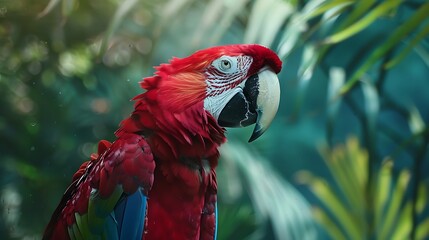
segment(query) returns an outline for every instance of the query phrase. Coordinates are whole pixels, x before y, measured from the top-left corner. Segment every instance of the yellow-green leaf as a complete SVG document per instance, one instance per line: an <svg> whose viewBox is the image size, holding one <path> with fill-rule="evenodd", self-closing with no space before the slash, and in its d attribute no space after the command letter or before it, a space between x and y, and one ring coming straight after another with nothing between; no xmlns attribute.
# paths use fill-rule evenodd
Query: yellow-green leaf
<svg viewBox="0 0 429 240"><path fill-rule="evenodd" d="M398 6L402 1L400 0L392 0L388 1L385 1L373 10L360 20L343 30L334 34L326 39L325 42L330 44L337 43L356 34L371 24L380 17L384 15L392 9Z"/></svg>
<svg viewBox="0 0 429 240"><path fill-rule="evenodd" d="M392 177L391 173L392 161L388 160L388 161L384 163L378 173L377 180L377 185L375 197L375 221L374 221L377 229L380 229L381 227L384 223L384 217L383 213L386 206L387 201L389 197L390 190L392 182Z"/></svg>
<svg viewBox="0 0 429 240"><path fill-rule="evenodd" d="M75 0L63 0L62 3L62 12L63 16L67 16L66 17L70 15L74 8L75 4Z"/></svg>
<svg viewBox="0 0 429 240"><path fill-rule="evenodd" d="M341 223L345 230L348 235L348 239L361 239L361 234L362 224L361 220L351 213L348 208L346 208L338 197L335 193L323 179L315 178L312 183L311 186L312 189L318 197L337 220L337 221Z"/></svg>
<svg viewBox="0 0 429 240"><path fill-rule="evenodd" d="M338 226L338 224L332 221L332 220L322 209L315 207L313 210L313 214L314 216L318 221L323 223L325 227L324 229L326 230L331 237L331 239L347 239L343 232L342 232Z"/></svg>
<svg viewBox="0 0 429 240"><path fill-rule="evenodd" d="M389 51L404 38L408 36L415 28L419 26L421 22L427 18L427 14L429 11L429 2L421 6L405 23L404 23L395 30L384 43L376 49L372 53L359 69L356 70L352 76L341 89L341 94L346 94L369 69Z"/></svg>
<svg viewBox="0 0 429 240"><path fill-rule="evenodd" d="M412 210L412 206L411 202L408 202L402 209L401 213L397 219L396 218L397 223L393 231L391 240L396 240L409 239L410 231L412 227L411 214Z"/></svg>
<svg viewBox="0 0 429 240"><path fill-rule="evenodd" d="M38 18L44 17L46 15L50 12L51 12L54 7L58 5L58 3L62 0L50 0L48 4L44 9L44 10L37 15Z"/></svg>
<svg viewBox="0 0 429 240"><path fill-rule="evenodd" d="M310 19L316 17L329 11L335 8L343 8L355 3L355 1L345 0L340 0L338 1L332 1L330 2L328 1L312 11L308 13L309 14L305 16L306 19Z"/></svg>
<svg viewBox="0 0 429 240"><path fill-rule="evenodd" d="M429 33L429 24L427 24L410 42L406 44L406 46L397 56L386 63L384 67L387 69L391 68L396 65L400 62L410 53L412 49L424 39Z"/></svg>
<svg viewBox="0 0 429 240"><path fill-rule="evenodd" d="M418 191L418 198L416 204L416 210L418 214L421 214L425 208L427 204L428 200L427 195L427 188L426 184L419 184Z"/></svg>
<svg viewBox="0 0 429 240"><path fill-rule="evenodd" d="M400 207L403 200L406 188L410 178L410 171L402 170L399 175L393 194L384 219L385 219L384 223L379 234L378 239L388 239L389 235L394 229L394 222L399 213Z"/></svg>
<svg viewBox="0 0 429 240"><path fill-rule="evenodd" d="M427 238L429 235L429 218L427 218L417 226L416 235L416 239L421 240L427 239Z"/></svg>

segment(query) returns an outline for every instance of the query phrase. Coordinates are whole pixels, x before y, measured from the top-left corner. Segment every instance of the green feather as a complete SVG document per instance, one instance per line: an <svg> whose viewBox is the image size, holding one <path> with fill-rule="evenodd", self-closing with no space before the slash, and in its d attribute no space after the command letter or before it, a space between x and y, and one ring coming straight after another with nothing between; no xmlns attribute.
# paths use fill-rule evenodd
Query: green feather
<svg viewBox="0 0 429 240"><path fill-rule="evenodd" d="M74 234L74 232L71 226L69 226L68 229L69 236L71 240L77 240Z"/></svg>
<svg viewBox="0 0 429 240"><path fill-rule="evenodd" d="M84 239L95 239L95 236L89 231L87 214L80 215L77 213L75 213L75 215L76 223L79 229L81 234Z"/></svg>
<svg viewBox="0 0 429 240"><path fill-rule="evenodd" d="M84 240L84 239L76 223L71 226L72 228L72 230L76 239L77 240Z"/></svg>
<svg viewBox="0 0 429 240"><path fill-rule="evenodd" d="M113 211L116 204L120 198L123 192L122 186L117 186L114 191L109 197L104 199L100 198L97 190L92 190L91 193L88 206L88 212L87 214L89 231L93 234L97 235L101 235L102 232L107 219L108 219L109 214Z"/></svg>

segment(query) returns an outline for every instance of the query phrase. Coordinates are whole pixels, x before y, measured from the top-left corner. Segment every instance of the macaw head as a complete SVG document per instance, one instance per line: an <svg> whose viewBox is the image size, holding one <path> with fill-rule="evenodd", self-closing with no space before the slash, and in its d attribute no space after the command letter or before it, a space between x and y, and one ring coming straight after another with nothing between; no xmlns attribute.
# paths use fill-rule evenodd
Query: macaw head
<svg viewBox="0 0 429 240"><path fill-rule="evenodd" d="M157 99L170 111L182 111L193 106L199 106L212 115L221 127L244 127L255 123L254 131L248 142L255 140L267 129L277 112L280 96L279 82L277 76L281 69L282 62L272 50L256 44L240 44L214 47L198 51L186 58L173 58L169 64L163 64L156 68L156 74L163 81L156 81L152 78L148 78L141 83L142 87L149 90L156 88Z"/></svg>

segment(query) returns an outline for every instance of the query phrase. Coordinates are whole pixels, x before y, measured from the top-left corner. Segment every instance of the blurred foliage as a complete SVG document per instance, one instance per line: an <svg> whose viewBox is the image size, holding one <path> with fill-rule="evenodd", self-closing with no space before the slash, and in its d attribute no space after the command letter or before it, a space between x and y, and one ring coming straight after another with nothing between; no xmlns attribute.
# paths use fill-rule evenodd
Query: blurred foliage
<svg viewBox="0 0 429 240"><path fill-rule="evenodd" d="M372 186L374 193L374 205L372 209L365 198L368 177L366 172L360 169L367 169L369 160L367 150L360 148L357 138L349 138L345 145L339 145L330 150L323 151L325 161L335 181L335 186L330 186L325 179L318 177L307 171L297 172L298 181L310 186L313 193L320 199L326 210L316 206L313 211L316 218L326 227L331 239L365 239L367 234L367 218L367 213L372 212L374 227L372 234L375 239L409 239L413 223L411 219L413 202L406 197L406 193L411 190L409 182L411 175L410 170L402 169L395 177L392 173L393 159L385 159L379 170L374 174L375 182ZM426 204L428 200L427 195L428 185L421 182L418 186L419 198L415 204L418 217L422 219L416 224L416 234L414 239L427 239L429 235L429 217L421 214L429 208Z"/></svg>
<svg viewBox="0 0 429 240"><path fill-rule="evenodd" d="M217 174L219 178L219 184L225 188L223 193L219 198L225 202L232 202L242 194L243 188L247 192L254 208L254 213L256 221L261 227L254 232L248 239L265 239L268 235L266 228L268 223L272 226L274 239L317 239L317 233L315 224L310 212L310 209L308 204L295 188L283 180L271 167L267 165L267 161L257 154L240 143L232 142L221 147L221 161L220 170ZM220 239L245 239L245 236L239 236L230 235L222 236L223 229L235 228L232 232L240 232L234 218L227 218L221 213L219 219ZM246 210L240 208L241 212Z"/></svg>
<svg viewBox="0 0 429 240"><path fill-rule="evenodd" d="M113 139L118 123L133 110L130 99L141 91L137 83L143 77L153 74L152 66L168 61L172 56L184 57L195 50L217 44L244 43L260 43L275 49L284 62L284 69L280 75L282 92L281 105L276 119L262 138L250 145L246 144L250 129L228 129L230 144L223 149L224 156L219 167L219 183L220 239L268 239L289 236L293 239L302 239L304 229L312 234L315 230L306 201L316 206L315 216L322 224L315 234L317 239L329 239L336 234L372 239L384 237L399 238L408 234L412 238L425 236L429 211L426 205L428 180L425 174L429 169L428 143L429 101L429 38L429 2L416 0L405 1L295 0L239 0L235 1L203 0L109 0L105 1L49 0L42 1L2 0L0 6L0 205L1 212L0 239L38 238L76 169L93 152L99 139ZM311 174L310 189L323 188L331 194L314 194L299 184L292 186L294 173L304 169ZM326 144L325 165L317 149ZM363 145L358 147L356 140L345 141L350 134L356 136ZM361 210L340 213L346 207L355 206ZM360 190L347 188L346 184L360 184ZM339 159L351 149L355 155ZM332 164L330 159L354 167ZM359 223L351 228L348 220ZM381 189L380 182L388 186Z"/></svg>

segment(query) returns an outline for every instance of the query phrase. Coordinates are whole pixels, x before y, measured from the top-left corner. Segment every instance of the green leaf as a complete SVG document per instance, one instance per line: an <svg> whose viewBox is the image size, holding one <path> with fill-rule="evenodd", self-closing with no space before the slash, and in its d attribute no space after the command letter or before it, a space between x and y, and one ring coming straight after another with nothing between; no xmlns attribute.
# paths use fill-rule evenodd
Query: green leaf
<svg viewBox="0 0 429 240"><path fill-rule="evenodd" d="M427 24L410 42L406 44L406 46L396 57L392 59L383 66L387 69L388 69L393 67L402 61L415 47L418 44L429 34L429 24Z"/></svg>
<svg viewBox="0 0 429 240"><path fill-rule="evenodd" d="M427 239L427 238L429 235L429 218L427 218L417 226L416 235L416 239L421 240Z"/></svg>
<svg viewBox="0 0 429 240"><path fill-rule="evenodd" d="M420 57L427 67L429 67L429 54L427 50L423 47L422 48L421 44L417 44L414 49L418 56L420 56Z"/></svg>
<svg viewBox="0 0 429 240"><path fill-rule="evenodd" d="M312 190L318 197L321 201L337 220L341 224L348 236L346 239L362 239L362 235L361 226L358 219L354 217L349 211L349 208L346 208L338 197L332 189L325 180L318 178L314 178L310 186Z"/></svg>
<svg viewBox="0 0 429 240"><path fill-rule="evenodd" d="M52 11L53 8L58 5L58 3L62 0L50 0L48 4L44 9L44 10L37 15L38 18L41 18L45 16Z"/></svg>
<svg viewBox="0 0 429 240"><path fill-rule="evenodd" d="M387 14L390 10L398 6L402 1L400 0L392 0L388 1L385 1L369 13L363 18L345 29L341 31L334 34L326 39L324 42L330 44L337 43L356 34L371 24L376 20L382 16Z"/></svg>
<svg viewBox="0 0 429 240"><path fill-rule="evenodd" d="M376 127L376 121L379 110L379 99L377 91L373 85L373 84L368 81L363 81L362 88L363 93L365 101L365 113L367 120L367 126L368 130L367 132L371 133L375 133Z"/></svg>
<svg viewBox="0 0 429 240"><path fill-rule="evenodd" d="M323 0L314 0L307 2L301 12L297 12L291 15L289 19L288 24L286 25L284 33L281 39L277 49L278 54L281 59L287 58L287 57L298 45L298 41L300 37L303 32L307 31L308 26L307 25L308 16L319 6L325 1Z"/></svg>
<svg viewBox="0 0 429 240"><path fill-rule="evenodd" d="M327 95L327 133L329 141L332 139L335 123L336 118L341 102L341 98L339 94L340 89L344 83L345 79L345 73L344 69L336 67L331 67L329 74L329 79Z"/></svg>
<svg viewBox="0 0 429 240"><path fill-rule="evenodd" d="M300 66L298 70L298 91L297 98L294 111L296 115L299 111L301 106L310 80L313 74L317 61L317 54L316 47L313 45L307 45L304 49L302 60Z"/></svg>
<svg viewBox="0 0 429 240"><path fill-rule="evenodd" d="M318 16L332 10L333 9L339 8L343 8L351 5L355 3L355 1L345 0L338 0L336 1L328 1L324 4L313 10L314 11L309 12L309 14L305 16L306 19L310 19Z"/></svg>
<svg viewBox="0 0 429 240"><path fill-rule="evenodd" d="M138 2L138 0L124 0L116 11L112 20L109 25L107 32L106 32L101 45L99 55L103 55L106 50L111 38L120 25L121 23L127 15L133 8Z"/></svg>
<svg viewBox="0 0 429 240"><path fill-rule="evenodd" d="M350 26L348 25L355 23L362 15L367 13L372 6L373 6L376 1L374 0L367 0L363 1L356 1L352 11L351 12L346 18L345 20L341 22L338 28L338 30L342 30L348 27Z"/></svg>
<svg viewBox="0 0 429 240"><path fill-rule="evenodd" d="M396 240L409 239L410 231L412 227L412 222L410 217L412 212L412 206L411 202L407 202L407 204L402 208L401 213L400 213L398 218L396 219L397 223L393 230L392 236L391 240Z"/></svg>
<svg viewBox="0 0 429 240"><path fill-rule="evenodd" d="M428 198L427 193L427 187L426 185L422 183L423 184L419 184L418 191L418 198L416 204L416 212L419 214L421 214L424 210L426 206Z"/></svg>
<svg viewBox="0 0 429 240"><path fill-rule="evenodd" d="M429 12L429 3L426 3L419 8L407 21L396 29L383 44L373 51L373 52L359 69L357 69L350 79L346 83L341 90L341 94L346 94L369 69L386 54L411 32L417 28L423 20L424 21L427 17L427 12Z"/></svg>
<svg viewBox="0 0 429 240"><path fill-rule="evenodd" d="M254 3L251 10L248 23L245 34L244 38L244 42L249 43L259 43L266 46L270 46L274 40L278 33L281 27L284 23L291 15L295 11L295 7L291 3L279 0L259 0Z"/></svg>
<svg viewBox="0 0 429 240"><path fill-rule="evenodd" d="M349 174L354 170L352 169L348 169L348 160L345 153L346 149L341 148L337 148L330 153L325 154L325 162L329 169L336 183L345 197L348 203L348 207L352 208L356 208L356 212L361 213L363 209L359 209L362 205L362 194L357 190L361 189L358 184L356 178L352 178Z"/></svg>
<svg viewBox="0 0 429 240"><path fill-rule="evenodd" d="M290 184L280 177L280 175L268 165L266 160L247 148L240 144L229 141L221 147L222 162L229 161L236 164L242 178L255 210L256 218L260 222L267 222L268 219L277 239L315 239L316 235L315 228L309 205L302 195ZM285 204L285 199L288 199L287 204Z"/></svg>
<svg viewBox="0 0 429 240"><path fill-rule="evenodd" d="M389 236L394 229L395 229L395 225L394 225L396 217L399 215L400 209L401 204L404 198L405 191L410 178L410 171L402 170L399 175L391 200L386 212L384 219L384 223L381 228L380 232L376 232L379 234L376 239L389 239Z"/></svg>
<svg viewBox="0 0 429 240"><path fill-rule="evenodd" d="M277 36L280 29L284 23L291 15L295 10L294 6L293 6L287 2L281 0L277 0L277 4L272 5L270 10L265 18L264 24L259 33L259 39L258 43L267 46L271 46L274 41L276 36Z"/></svg>
<svg viewBox="0 0 429 240"><path fill-rule="evenodd" d="M62 12L63 16L67 16L66 17L70 15L74 8L76 2L74 1L76 0L62 0Z"/></svg>
<svg viewBox="0 0 429 240"><path fill-rule="evenodd" d="M329 34L334 25L334 24L342 14L344 12L347 10L347 6L349 6L349 4L342 4L340 5L335 7L325 12L322 17L320 21L315 25L311 31L316 31L319 27L318 35L323 36ZM323 53L325 50L322 48L321 52ZM325 48L327 47L326 45Z"/></svg>
<svg viewBox="0 0 429 240"><path fill-rule="evenodd" d="M207 3L206 6L202 15L202 19L201 20L196 28L192 41L192 45L199 45L208 32L211 32L214 25L216 25L221 17L224 10L224 3L221 1L217 1L213 0Z"/></svg>
<svg viewBox="0 0 429 240"><path fill-rule="evenodd" d="M346 146L347 152L346 150L347 158L350 159L350 163L353 163L353 169L356 176L356 178L359 184L359 186L362 186L362 189L366 186L368 179L367 171L364 170L368 169L368 154L366 150L361 148L359 145L359 143L358 139L354 137L351 137L347 139Z"/></svg>
<svg viewBox="0 0 429 240"><path fill-rule="evenodd" d="M283 35L277 48L277 51L278 55L281 59L285 59L295 48L298 44L297 43L302 33L306 28L306 22L301 18L299 16L293 15L290 19L290 23L288 24L286 29Z"/></svg>
<svg viewBox="0 0 429 240"><path fill-rule="evenodd" d="M420 114L418 109L414 106L413 105L410 109L409 119L408 120L408 124L412 134L416 135L419 134L424 131L426 127L425 124L425 123Z"/></svg>
<svg viewBox="0 0 429 240"><path fill-rule="evenodd" d="M171 25L171 22L180 15L181 12L185 10L188 6L192 4L196 0L169 0L160 8L159 9L159 16L161 16L159 23L155 26L154 33L153 32L154 38L159 38L165 27Z"/></svg>
<svg viewBox="0 0 429 240"><path fill-rule="evenodd" d="M392 181L391 169L392 167L392 161L388 159L381 167L377 175L376 189L375 200L375 220L374 222L376 226L377 230L380 230L384 223L385 219L383 213L386 206L389 198Z"/></svg>
<svg viewBox="0 0 429 240"><path fill-rule="evenodd" d="M339 225L331 220L331 218L321 209L316 207L314 208L313 209L313 213L316 219L324 224L325 228L324 228L327 232L330 235L331 239L347 239L343 232L342 232L338 226Z"/></svg>
<svg viewBox="0 0 429 240"><path fill-rule="evenodd" d="M222 8L225 10L221 13L223 13L216 24L216 28L214 29L210 39L211 44L214 44L220 40L222 36L231 25L235 18L242 10L245 6L249 0L236 0L238 1L234 1L234 4L230 4L227 8ZM225 2L223 3L227 3L229 2Z"/></svg>

